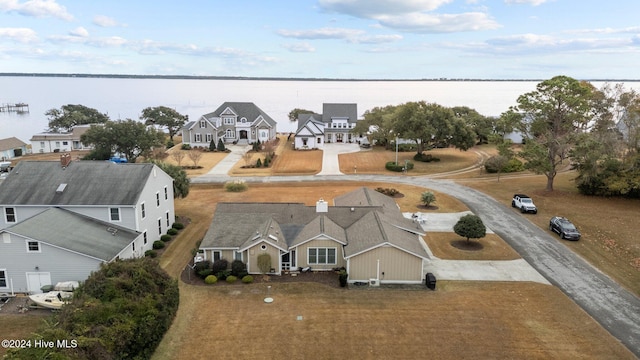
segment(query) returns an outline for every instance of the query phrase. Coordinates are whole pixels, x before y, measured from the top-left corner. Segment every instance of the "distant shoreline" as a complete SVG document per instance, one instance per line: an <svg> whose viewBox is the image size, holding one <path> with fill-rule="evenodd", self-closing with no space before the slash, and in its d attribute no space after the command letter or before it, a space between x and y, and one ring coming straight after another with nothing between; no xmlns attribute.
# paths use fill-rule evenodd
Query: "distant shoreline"
<svg viewBox="0 0 640 360"><path fill-rule="evenodd" d="M0 73L1 77L54 77L77 78L108 78L131 79L173 79L196 80L252 80L285 81L351 81L364 82L368 81L375 82L383 81L390 82L440 81L463 82L477 82L481 81L492 82L504 81L505 82L539 82L547 79L485 79L463 78L432 78L410 79L369 79L347 78L317 78L301 77L297 78L277 77L256 77L234 76L201 76L179 75L136 75L114 74L51 73ZM593 82L638 82L640 79L578 79Z"/></svg>

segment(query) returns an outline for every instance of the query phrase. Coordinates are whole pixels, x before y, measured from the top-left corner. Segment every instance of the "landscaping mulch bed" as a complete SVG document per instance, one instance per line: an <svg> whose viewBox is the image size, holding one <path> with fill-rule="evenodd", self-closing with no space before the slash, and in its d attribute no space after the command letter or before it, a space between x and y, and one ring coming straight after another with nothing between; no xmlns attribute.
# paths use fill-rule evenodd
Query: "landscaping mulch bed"
<svg viewBox="0 0 640 360"><path fill-rule="evenodd" d="M311 282L320 283L332 287L340 287L338 278L338 274L332 271L318 271L314 272L297 273L296 277L289 274L277 275L252 275L254 278L254 283L281 283L304 282ZM225 281L220 281L214 285L209 285L205 284L203 279L199 278L196 274L194 270L187 266L181 275L181 281L191 285L214 286L240 286L245 285L239 280L232 284L230 284Z"/></svg>

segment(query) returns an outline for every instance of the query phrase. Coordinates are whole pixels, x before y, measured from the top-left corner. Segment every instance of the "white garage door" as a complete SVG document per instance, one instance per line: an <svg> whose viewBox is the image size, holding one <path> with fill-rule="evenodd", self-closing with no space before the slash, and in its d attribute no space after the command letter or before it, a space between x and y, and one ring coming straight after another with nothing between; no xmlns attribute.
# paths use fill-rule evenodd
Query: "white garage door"
<svg viewBox="0 0 640 360"><path fill-rule="evenodd" d="M26 272L27 279L28 291L32 294L38 293L42 293L41 287L47 285L51 285L51 277L49 272Z"/></svg>

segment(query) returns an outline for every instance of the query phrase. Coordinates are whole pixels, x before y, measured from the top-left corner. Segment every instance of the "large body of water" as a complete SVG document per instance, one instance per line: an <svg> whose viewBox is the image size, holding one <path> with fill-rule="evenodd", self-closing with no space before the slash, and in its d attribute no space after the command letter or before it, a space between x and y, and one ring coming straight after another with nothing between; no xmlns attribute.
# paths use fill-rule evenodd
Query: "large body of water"
<svg viewBox="0 0 640 360"><path fill-rule="evenodd" d="M168 79L4 76L0 76L0 104L11 103L28 103L30 112L24 114L0 113L0 139L14 136L27 143L33 134L44 131L47 127L48 119L44 114L47 110L69 104L80 104L108 114L111 119L138 119L143 108L155 106L168 106L194 119L213 111L225 101L253 102L278 122L278 132L296 131L296 123L289 122L287 114L294 108L302 108L322 113L322 103L357 103L359 116L376 106L397 105L405 102L422 100L446 106L468 106L487 116L497 116L515 104L518 96L535 89L537 81L332 81ZM640 82L624 84L628 87L640 89ZM603 83L593 83L597 88Z"/></svg>

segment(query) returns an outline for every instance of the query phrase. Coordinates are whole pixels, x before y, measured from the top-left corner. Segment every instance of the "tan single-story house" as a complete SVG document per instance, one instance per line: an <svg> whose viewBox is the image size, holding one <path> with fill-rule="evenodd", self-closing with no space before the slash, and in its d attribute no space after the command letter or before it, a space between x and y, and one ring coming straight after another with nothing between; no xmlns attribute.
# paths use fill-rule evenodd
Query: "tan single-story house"
<svg viewBox="0 0 640 360"><path fill-rule="evenodd" d="M231 262L238 259L246 263L248 272L252 274L262 273L258 266L258 256L265 253L270 256L271 266L267 274L280 275L308 268L314 271L329 271L344 267L349 275L349 282L361 282L419 284L424 280L423 265L429 258L423 237L424 233L418 223L404 217L393 199L366 187L363 187L333 199L333 207L321 198L314 207L298 203L219 203L210 226L199 248L205 260L214 262L220 258Z"/></svg>

